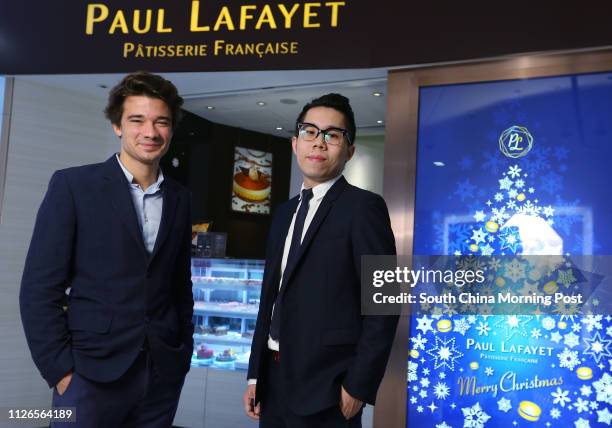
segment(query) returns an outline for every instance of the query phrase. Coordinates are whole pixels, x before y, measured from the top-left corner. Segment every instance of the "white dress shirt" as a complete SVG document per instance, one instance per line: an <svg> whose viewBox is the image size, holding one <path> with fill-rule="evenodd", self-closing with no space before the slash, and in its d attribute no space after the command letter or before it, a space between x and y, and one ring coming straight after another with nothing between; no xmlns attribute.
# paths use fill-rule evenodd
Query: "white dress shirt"
<svg viewBox="0 0 612 428"><path fill-rule="evenodd" d="M336 177L323 183L317 185L312 188L313 195L309 203L308 211L305 220L300 242L303 240L312 221L325 195L333 185L342 175ZM302 202L301 191L306 187L302 184L300 192L300 201L293 215L291 223L285 240L281 266L281 273L279 281L279 290L282 284L283 275L285 270L290 249L296 216ZM280 351L280 346L279 342L273 339L269 335L267 344L269 349L276 351ZM256 379L249 379L247 384L256 384Z"/></svg>

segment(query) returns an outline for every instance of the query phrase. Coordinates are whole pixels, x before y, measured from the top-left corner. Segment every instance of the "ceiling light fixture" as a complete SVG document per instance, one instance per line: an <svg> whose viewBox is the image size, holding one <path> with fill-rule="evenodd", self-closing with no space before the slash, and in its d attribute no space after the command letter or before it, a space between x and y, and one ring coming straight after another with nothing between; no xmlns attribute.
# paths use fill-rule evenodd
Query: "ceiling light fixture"
<svg viewBox="0 0 612 428"><path fill-rule="evenodd" d="M382 96L382 93L380 92L373 92L372 95L376 97L378 97Z"/></svg>
<svg viewBox="0 0 612 428"><path fill-rule="evenodd" d="M209 106L211 105L205 107L207 108L205 109L209 110L213 110L216 108L213 106Z"/></svg>
<svg viewBox="0 0 612 428"><path fill-rule="evenodd" d="M259 106L265 106L266 104L266 103L262 101L259 101L255 103Z"/></svg>
<svg viewBox="0 0 612 428"><path fill-rule="evenodd" d="M280 131L283 130L283 127L278 126L277 125L276 130Z"/></svg>
<svg viewBox="0 0 612 428"><path fill-rule="evenodd" d="M382 120L377 120L377 124L382 124L385 122Z"/></svg>

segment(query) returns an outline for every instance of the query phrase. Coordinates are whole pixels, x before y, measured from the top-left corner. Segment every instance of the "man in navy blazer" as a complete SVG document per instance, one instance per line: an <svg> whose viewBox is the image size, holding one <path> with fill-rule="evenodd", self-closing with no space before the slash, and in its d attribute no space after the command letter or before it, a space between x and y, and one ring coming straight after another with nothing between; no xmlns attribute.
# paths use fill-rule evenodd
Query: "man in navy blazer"
<svg viewBox="0 0 612 428"><path fill-rule="evenodd" d="M173 84L158 75L141 72L126 76L111 92L105 113L121 143L120 152L103 163L64 169L54 173L38 213L21 283L20 304L22 321L33 359L43 377L54 390L53 405L76 407L76 423L65 423L71 427L171 427L185 376L189 369L193 346L193 302L190 276L190 192L163 174L158 163L168 149L173 130L179 119L182 100ZM59 420L54 426L65 426Z"/></svg>
<svg viewBox="0 0 612 428"><path fill-rule="evenodd" d="M292 139L292 148L304 178L301 194L279 207L273 219L268 241L262 295L251 352L248 374L248 386L243 398L245 412L251 417L259 420L262 428L361 427L361 408L366 403L374 404L378 387L382 379L393 340L398 318L394 316L365 316L361 315L360 272L362 255L395 255L395 243L385 202L380 196L350 185L342 175L342 171L355 152L355 124L354 115L347 98L338 94L329 94L314 100L305 106L297 119L296 134Z"/></svg>

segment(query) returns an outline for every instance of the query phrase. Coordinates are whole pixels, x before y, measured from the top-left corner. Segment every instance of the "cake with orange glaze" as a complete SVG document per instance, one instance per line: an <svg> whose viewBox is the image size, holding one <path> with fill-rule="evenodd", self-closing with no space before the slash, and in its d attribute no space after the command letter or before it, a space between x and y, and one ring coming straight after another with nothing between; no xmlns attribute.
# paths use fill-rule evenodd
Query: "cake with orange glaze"
<svg viewBox="0 0 612 428"><path fill-rule="evenodd" d="M269 177L261 172L255 167L248 168L240 167L241 171L234 175L233 184L233 190L236 195L242 199L249 202L260 202L265 200L270 195L271 187Z"/></svg>

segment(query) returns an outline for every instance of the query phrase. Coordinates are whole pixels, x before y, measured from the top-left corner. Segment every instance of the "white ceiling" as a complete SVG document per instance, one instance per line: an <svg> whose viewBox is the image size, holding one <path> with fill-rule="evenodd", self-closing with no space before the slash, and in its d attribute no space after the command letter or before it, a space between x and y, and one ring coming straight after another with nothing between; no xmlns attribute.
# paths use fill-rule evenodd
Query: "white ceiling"
<svg viewBox="0 0 612 428"><path fill-rule="evenodd" d="M214 122L283 137L288 136L303 105L321 95L331 92L338 92L348 97L355 112L358 135L383 135L385 125L376 122L385 120L387 68L371 69L226 72L192 73L161 73L174 83L185 100L184 109ZM122 78L124 74L98 74L94 75L41 75L19 76L19 78L99 98L104 102L110 88ZM374 92L383 93L380 97L372 96ZM265 102L264 106L257 105L261 101Z"/></svg>

